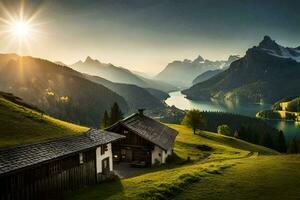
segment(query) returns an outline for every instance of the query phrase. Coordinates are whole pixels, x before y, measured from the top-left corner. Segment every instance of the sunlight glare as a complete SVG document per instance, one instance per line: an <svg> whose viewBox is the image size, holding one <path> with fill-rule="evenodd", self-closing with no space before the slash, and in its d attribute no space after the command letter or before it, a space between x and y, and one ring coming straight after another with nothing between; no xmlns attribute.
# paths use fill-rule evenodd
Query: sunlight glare
<svg viewBox="0 0 300 200"><path fill-rule="evenodd" d="M11 25L11 32L15 35L19 37L25 37L29 35L30 33L30 24L23 21L19 21L14 23Z"/></svg>

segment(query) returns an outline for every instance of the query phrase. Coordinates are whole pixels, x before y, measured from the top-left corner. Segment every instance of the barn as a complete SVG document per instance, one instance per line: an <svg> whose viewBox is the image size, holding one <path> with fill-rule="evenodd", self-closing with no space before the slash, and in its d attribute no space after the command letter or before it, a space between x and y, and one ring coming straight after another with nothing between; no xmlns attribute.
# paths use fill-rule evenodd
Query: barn
<svg viewBox="0 0 300 200"><path fill-rule="evenodd" d="M114 124L105 130L117 133L126 137L122 139L113 144L113 153L114 161L119 162L127 162L134 166L148 166L148 167L159 164L163 164L166 162L166 158L172 154L174 142L177 135L177 131L145 115L142 109L138 112Z"/></svg>
<svg viewBox="0 0 300 200"><path fill-rule="evenodd" d="M84 185L93 184L111 177L113 170L112 143L124 137L124 136L106 131L92 129L87 132L80 135L34 144L26 145L0 150L0 199L8 200L21 199L60 199L63 192L66 191L76 189Z"/></svg>

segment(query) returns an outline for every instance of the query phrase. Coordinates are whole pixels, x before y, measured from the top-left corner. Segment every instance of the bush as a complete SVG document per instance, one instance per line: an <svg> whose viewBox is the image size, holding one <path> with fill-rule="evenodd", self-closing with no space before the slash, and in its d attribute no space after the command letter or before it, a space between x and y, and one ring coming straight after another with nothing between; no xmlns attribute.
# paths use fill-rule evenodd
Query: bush
<svg viewBox="0 0 300 200"><path fill-rule="evenodd" d="M217 131L217 133L224 135L230 136L231 135L229 126L225 124L218 126Z"/></svg>

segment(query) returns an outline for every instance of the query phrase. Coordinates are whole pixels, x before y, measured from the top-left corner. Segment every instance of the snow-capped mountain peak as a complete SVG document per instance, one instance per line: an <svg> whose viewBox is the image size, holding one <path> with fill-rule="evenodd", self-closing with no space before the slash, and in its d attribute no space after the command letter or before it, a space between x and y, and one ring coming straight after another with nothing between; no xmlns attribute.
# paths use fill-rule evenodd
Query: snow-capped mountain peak
<svg viewBox="0 0 300 200"><path fill-rule="evenodd" d="M279 57L284 58L289 58L295 60L296 62L300 62L300 50L298 46L298 48L294 48L284 47L278 44L268 36L265 36L262 42L261 41L258 47L259 48L264 51L268 54L270 55Z"/></svg>

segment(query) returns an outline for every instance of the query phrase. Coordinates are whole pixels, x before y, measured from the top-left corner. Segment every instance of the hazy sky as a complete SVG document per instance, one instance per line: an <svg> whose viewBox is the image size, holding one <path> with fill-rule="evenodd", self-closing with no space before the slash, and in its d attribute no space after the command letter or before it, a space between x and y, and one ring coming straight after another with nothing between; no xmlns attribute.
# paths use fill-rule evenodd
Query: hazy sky
<svg viewBox="0 0 300 200"><path fill-rule="evenodd" d="M300 1L296 0L192 0L110 0L103 1L99 0L52 0L46 1L33 0L24 2L25 6L24 12L28 17L37 11L39 11L32 22L37 30L32 36L27 48L23 43L22 53L57 61L58 60L70 64L89 55L102 61L131 69L151 73L157 73L173 60L192 59L200 54L205 58L214 60L219 59L226 59L231 54L237 54L244 55L246 50L259 42L267 34L283 45L295 47L300 45ZM0 42L0 52L18 52L18 42L14 40L10 42L1 29ZM18 1L9 0L1 1L10 13L19 13ZM0 14L5 18L3 10ZM6 26L0 26L2 29Z"/></svg>

